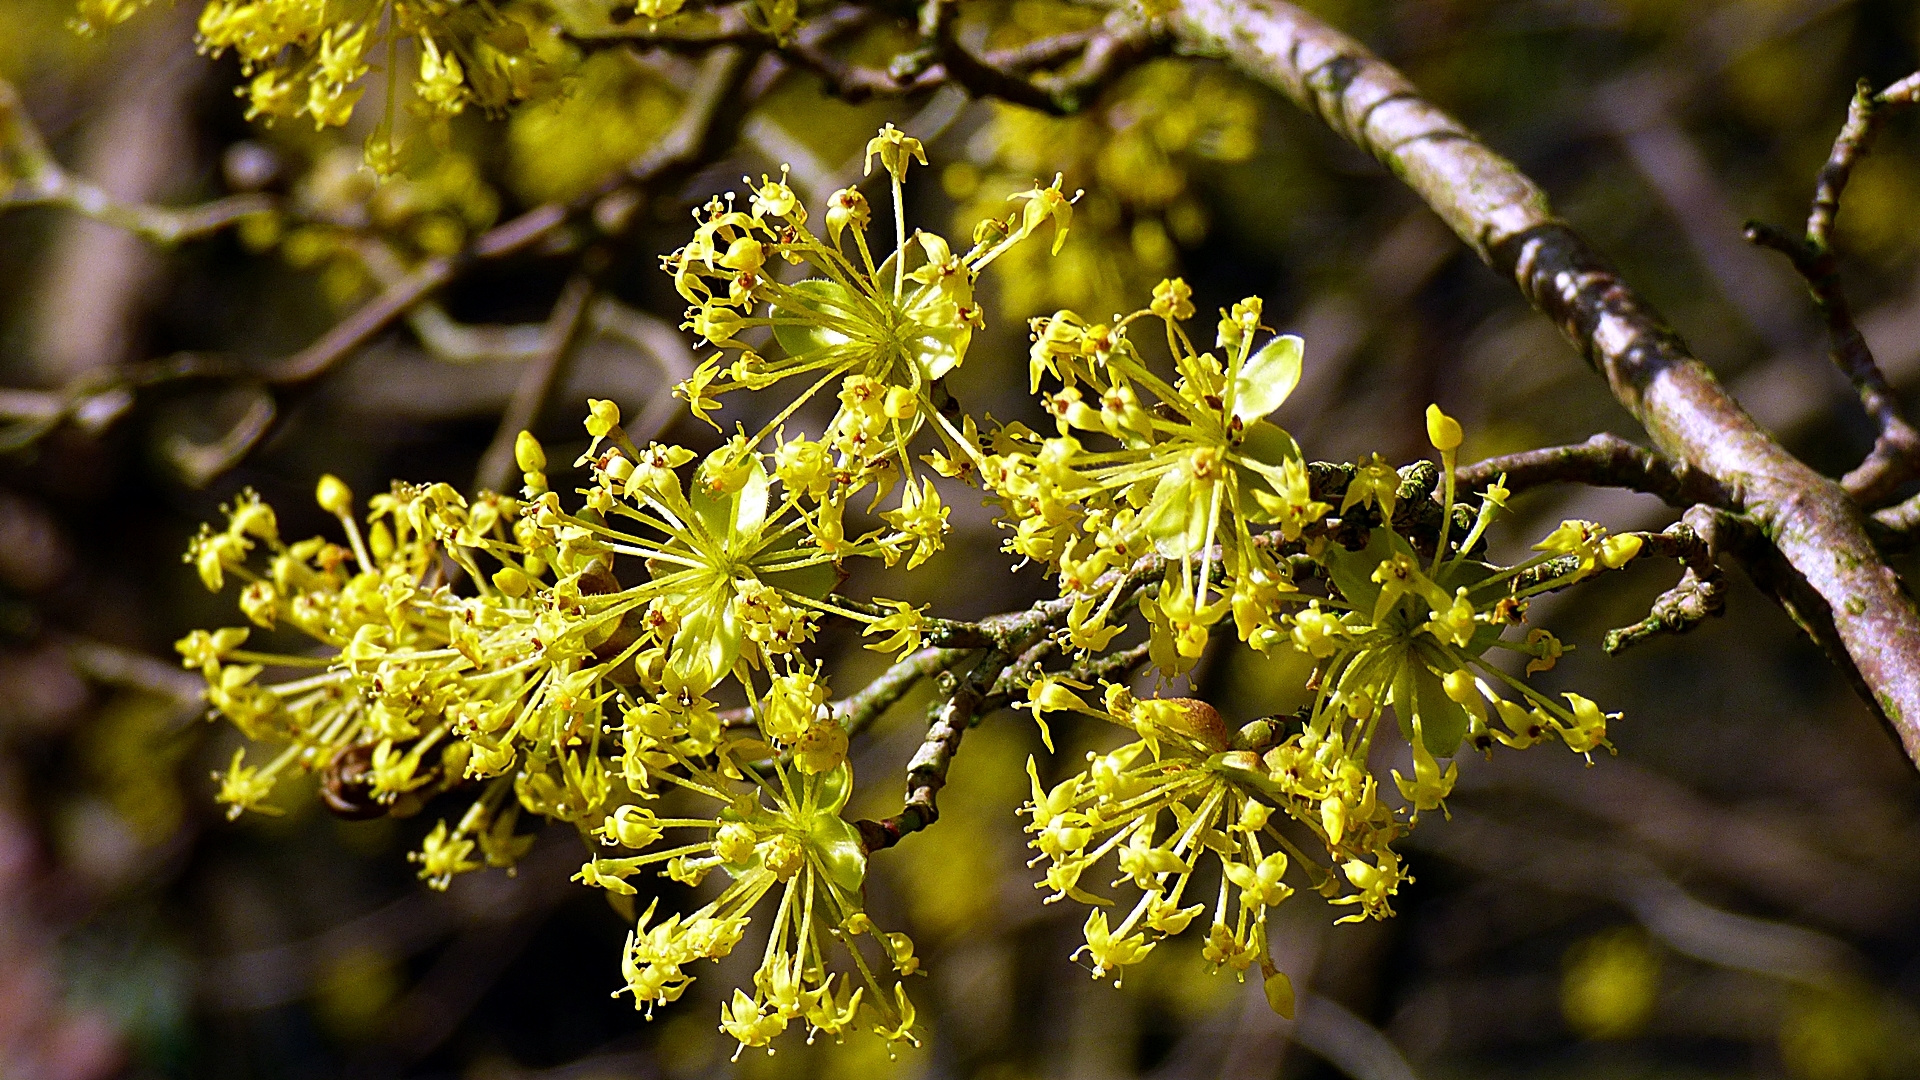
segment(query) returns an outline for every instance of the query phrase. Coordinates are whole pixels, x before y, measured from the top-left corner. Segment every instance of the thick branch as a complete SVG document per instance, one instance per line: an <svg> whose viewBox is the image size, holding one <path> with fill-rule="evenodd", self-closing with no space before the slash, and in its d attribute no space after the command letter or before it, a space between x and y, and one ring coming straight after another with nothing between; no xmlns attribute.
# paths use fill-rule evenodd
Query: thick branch
<svg viewBox="0 0 1920 1080"><path fill-rule="evenodd" d="M1334 130L1377 157L1406 182L1491 266L1512 276L1528 300L1556 322L1668 456L1698 469L1724 487L1732 503L1750 516L1830 613L1837 638L1869 694L1869 704L1895 728L1912 759L1920 763L1920 614L1870 540L1863 515L1843 489L1790 455L1754 423L1650 306L1571 228L1551 215L1544 191L1450 116L1424 100L1406 79L1355 41L1291 5L1273 0L1187 0L1172 17L1181 48L1222 57L1324 119Z"/></svg>

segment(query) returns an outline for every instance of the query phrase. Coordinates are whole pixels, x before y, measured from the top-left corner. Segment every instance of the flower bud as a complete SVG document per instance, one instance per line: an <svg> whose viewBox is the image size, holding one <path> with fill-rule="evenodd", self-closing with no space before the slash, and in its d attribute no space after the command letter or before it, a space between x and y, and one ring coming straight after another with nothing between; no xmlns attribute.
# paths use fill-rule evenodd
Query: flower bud
<svg viewBox="0 0 1920 1080"><path fill-rule="evenodd" d="M1346 708L1348 712L1354 719L1363 721L1371 717L1376 706L1373 696L1364 688L1357 688L1345 695Z"/></svg>
<svg viewBox="0 0 1920 1080"><path fill-rule="evenodd" d="M1625 534L1606 537L1600 544L1600 563L1610 569L1620 569L1635 558L1643 546L1643 539L1638 535Z"/></svg>
<svg viewBox="0 0 1920 1080"><path fill-rule="evenodd" d="M1192 293L1191 287L1181 278L1164 279L1153 288L1150 310L1160 318L1184 321L1193 317L1195 310L1191 301Z"/></svg>
<svg viewBox="0 0 1920 1080"><path fill-rule="evenodd" d="M857 229L863 229L870 220L870 208L865 196L856 188L846 188L835 192L829 199L826 220L831 237L837 245L842 231L850 225Z"/></svg>
<svg viewBox="0 0 1920 1080"><path fill-rule="evenodd" d="M901 975L911 975L919 969L919 963L914 951L914 944L906 934L898 932L892 932L879 936L880 944L890 960Z"/></svg>
<svg viewBox="0 0 1920 1080"><path fill-rule="evenodd" d="M766 260L766 246L750 237L741 237L736 239L729 245L728 250L716 261L723 267L740 272L758 274Z"/></svg>
<svg viewBox="0 0 1920 1080"><path fill-rule="evenodd" d="M753 857L756 842L754 831L745 824L734 822L721 826L713 840L713 852L725 862L732 865L743 865Z"/></svg>
<svg viewBox="0 0 1920 1080"><path fill-rule="evenodd" d="M1442 680L1443 688L1448 698L1457 703L1464 704L1477 700L1477 690L1473 677L1465 670L1457 669L1448 673Z"/></svg>
<svg viewBox="0 0 1920 1080"><path fill-rule="evenodd" d="M263 581L250 583L242 592L239 599L240 610L255 624L268 629L274 628L277 615L277 596L271 583Z"/></svg>
<svg viewBox="0 0 1920 1080"><path fill-rule="evenodd" d="M1437 404L1430 404L1426 412L1426 423L1428 436L1432 445L1444 453L1451 453L1459 447L1463 439L1462 429L1458 422L1441 411Z"/></svg>
<svg viewBox="0 0 1920 1080"><path fill-rule="evenodd" d="M603 399L588 399L589 417L584 421L588 434L596 439L607 437L621 421L620 411L616 403Z"/></svg>
<svg viewBox="0 0 1920 1080"><path fill-rule="evenodd" d="M601 831L604 837L630 849L639 850L648 847L662 835L662 830L655 815L650 810L629 803L620 807L606 819Z"/></svg>
<svg viewBox="0 0 1920 1080"><path fill-rule="evenodd" d="M611 454L605 459L602 469L611 481L617 484L623 484L634 472L634 465L630 460L620 454Z"/></svg>
<svg viewBox="0 0 1920 1080"><path fill-rule="evenodd" d="M514 449L516 463L523 472L532 473L542 472L546 468L547 460L541 444L529 431L523 430L516 437Z"/></svg>
<svg viewBox="0 0 1920 1080"><path fill-rule="evenodd" d="M848 739L845 729L835 719L827 718L809 726L794 746L795 764L803 774L814 775L830 771L838 767L846 758Z"/></svg>
<svg viewBox="0 0 1920 1080"><path fill-rule="evenodd" d="M353 496L351 490L343 481L330 473L320 478L316 490L316 501L323 510L337 517L350 516L353 508Z"/></svg>
<svg viewBox="0 0 1920 1080"><path fill-rule="evenodd" d="M913 391L906 387L896 386L888 389L883 400L883 411L887 417L897 420L909 419L915 415L917 407Z"/></svg>
<svg viewBox="0 0 1920 1080"><path fill-rule="evenodd" d="M1295 1013L1295 993L1289 977L1284 973L1277 970L1264 977L1263 986L1265 997L1272 1011L1283 1018L1291 1020Z"/></svg>
<svg viewBox="0 0 1920 1080"><path fill-rule="evenodd" d="M520 597L526 593L531 583L528 575L518 568L510 565L503 567L492 575L492 582L501 592L511 597Z"/></svg>

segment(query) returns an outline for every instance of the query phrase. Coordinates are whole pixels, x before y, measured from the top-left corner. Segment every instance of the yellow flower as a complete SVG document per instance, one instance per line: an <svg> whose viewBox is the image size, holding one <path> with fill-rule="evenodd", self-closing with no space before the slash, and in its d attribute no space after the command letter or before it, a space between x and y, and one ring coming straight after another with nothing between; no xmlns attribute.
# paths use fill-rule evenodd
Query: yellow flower
<svg viewBox="0 0 1920 1080"><path fill-rule="evenodd" d="M1092 976L1100 979L1110 972L1119 973L1126 967L1141 961L1155 948L1155 943L1147 942L1142 933L1116 934L1110 930L1106 913L1102 910L1094 910L1089 916L1083 929L1086 943L1073 956L1085 951L1093 963ZM1116 986L1122 980L1115 978Z"/></svg>
<svg viewBox="0 0 1920 1080"><path fill-rule="evenodd" d="M862 631L863 636L882 634L888 635L879 641L865 644L868 650L896 653L896 661L904 661L907 656L921 649L925 624L924 606L917 608L903 601L879 600L878 605L893 608L892 613L870 622Z"/></svg>
<svg viewBox="0 0 1920 1080"><path fill-rule="evenodd" d="M1010 199L1025 200L1020 226L1015 235L1022 238L1031 234L1049 220L1054 224L1054 241L1050 252L1057 256L1064 242L1072 219L1073 203L1081 196L1079 191L1073 197L1066 196L1062 188L1064 176L1058 173L1049 186L1043 188L1036 184L1030 191L1017 193Z"/></svg>
<svg viewBox="0 0 1920 1080"><path fill-rule="evenodd" d="M830 241L836 246L840 245L842 234L849 226L857 232L864 231L871 219L870 207L863 193L857 188L850 187L838 190L829 197L826 218Z"/></svg>
<svg viewBox="0 0 1920 1080"><path fill-rule="evenodd" d="M1277 851L1266 856L1258 863L1252 866L1234 862L1223 863L1224 873L1241 892L1243 903L1269 907L1278 905L1294 892L1280 880L1288 867L1287 855Z"/></svg>
<svg viewBox="0 0 1920 1080"><path fill-rule="evenodd" d="M245 748L236 749L226 772L212 774L221 784L215 801L228 806L227 818L236 820L242 812L250 811L271 815L279 815L285 811L264 804L264 800L270 796L274 785L274 770L270 767L265 770L243 764Z"/></svg>
<svg viewBox="0 0 1920 1080"><path fill-rule="evenodd" d="M922 143L917 139L897 129L890 121L865 146L865 172L870 175L874 157L878 156L884 169L891 174L896 183L903 183L910 161L916 160L923 166L927 164Z"/></svg>
<svg viewBox="0 0 1920 1080"><path fill-rule="evenodd" d="M1191 319L1196 312L1192 302L1192 290L1182 278L1164 279L1154 287L1150 309L1155 315L1167 320L1184 321Z"/></svg>
<svg viewBox="0 0 1920 1080"><path fill-rule="evenodd" d="M896 542L889 550L908 549L906 568L912 570L943 548L949 512L929 478L916 487L910 480L905 487L900 507L882 514L883 519L897 530Z"/></svg>
<svg viewBox="0 0 1920 1080"><path fill-rule="evenodd" d="M1425 413L1426 429L1430 443L1437 449L1445 453L1453 453L1463 442L1463 434L1460 424L1440 410L1438 404L1430 404Z"/></svg>
<svg viewBox="0 0 1920 1080"><path fill-rule="evenodd" d="M476 846L474 840L459 834L450 834L446 823L443 819L423 840L421 849L409 855L409 860L420 864L419 877L437 890L444 890L456 875L480 868L481 863L470 858Z"/></svg>
<svg viewBox="0 0 1920 1080"><path fill-rule="evenodd" d="M175 648L181 654L183 667L206 670L210 669L217 670L219 664L226 656L245 642L250 633L246 628L225 628L214 631L194 630L175 644Z"/></svg>
<svg viewBox="0 0 1920 1080"><path fill-rule="evenodd" d="M911 1030L916 1021L917 1013L911 999L907 996L903 983L896 983L894 987L895 997L895 1013L894 1022L878 1024L874 1029L876 1035L889 1041L906 1041L917 1047L921 1044Z"/></svg>
<svg viewBox="0 0 1920 1080"><path fill-rule="evenodd" d="M738 1041L740 1045L734 1056L735 1061L741 1051L748 1047L764 1047L786 1030L788 1019L777 1010L763 1012L761 1006L742 990L735 989L733 999L722 1006L720 1030Z"/></svg>
<svg viewBox="0 0 1920 1080"><path fill-rule="evenodd" d="M1054 750L1050 732L1042 716L1045 711L1073 711L1094 713L1090 706L1073 691L1077 689L1090 689L1087 684L1058 676L1047 676L1036 680L1027 687L1027 702L1016 704L1015 708L1023 708L1030 711L1041 731L1043 740L1049 751Z"/></svg>
<svg viewBox="0 0 1920 1080"><path fill-rule="evenodd" d="M1400 479L1397 473L1376 453L1357 466L1339 508L1339 513L1345 515L1354 505L1364 505L1369 502L1377 504L1384 519L1391 520L1394 511Z"/></svg>

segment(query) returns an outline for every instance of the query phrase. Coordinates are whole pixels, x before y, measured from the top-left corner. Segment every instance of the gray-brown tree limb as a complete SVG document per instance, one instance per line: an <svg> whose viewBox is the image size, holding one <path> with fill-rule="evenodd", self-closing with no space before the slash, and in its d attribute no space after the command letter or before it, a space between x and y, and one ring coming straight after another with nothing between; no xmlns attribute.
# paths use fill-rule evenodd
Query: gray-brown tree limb
<svg viewBox="0 0 1920 1080"><path fill-rule="evenodd" d="M1788 453L1741 408L1661 316L1574 230L1552 214L1545 191L1456 120L1424 99L1408 80L1358 42L1295 6L1276 0L1185 0L1168 18L1181 51L1215 56L1282 93L1399 175L1488 265L1510 276L1536 308L1553 320L1648 432L1661 453L1701 471L1724 487L1733 505L1751 519L1830 615L1835 640L1874 711L1892 727L1912 760L1920 763L1920 612L1870 538L1865 515L1842 487Z"/></svg>

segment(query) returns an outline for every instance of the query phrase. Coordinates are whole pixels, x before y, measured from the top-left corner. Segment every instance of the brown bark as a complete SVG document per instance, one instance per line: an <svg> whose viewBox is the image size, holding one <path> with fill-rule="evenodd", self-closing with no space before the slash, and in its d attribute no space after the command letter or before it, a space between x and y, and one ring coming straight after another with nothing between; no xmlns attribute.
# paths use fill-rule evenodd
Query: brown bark
<svg viewBox="0 0 1920 1080"><path fill-rule="evenodd" d="M1658 314L1568 225L1553 216L1543 190L1454 119L1422 98L1409 81L1354 40L1290 4L1271 0L1185 0L1171 18L1173 33L1183 51L1213 55L1282 93L1391 169L1494 269L1511 275L1531 304L1554 321L1646 429L1660 451L1716 480L1830 611L1833 630L1872 706L1894 729L1911 759L1920 762L1920 616L1902 584L1869 539L1864 515L1836 482L1817 473L1785 450L1754 422Z"/></svg>

